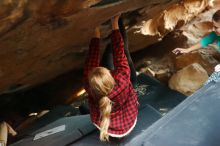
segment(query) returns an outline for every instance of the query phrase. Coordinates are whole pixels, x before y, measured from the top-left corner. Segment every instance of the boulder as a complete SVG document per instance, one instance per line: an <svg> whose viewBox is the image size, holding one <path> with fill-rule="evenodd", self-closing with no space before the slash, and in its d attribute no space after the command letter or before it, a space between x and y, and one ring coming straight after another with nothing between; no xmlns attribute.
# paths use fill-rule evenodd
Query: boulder
<svg viewBox="0 0 220 146"><path fill-rule="evenodd" d="M120 0L122 1L111 0L104 2L104 0L46 0L0 0L0 56L0 78L1 82L0 87L0 94L4 94L11 93L22 90L29 89L40 84L44 83L73 69L82 69L83 67L85 56L87 54L89 41L93 34L94 28L101 24L107 24L109 19L121 12L128 33L129 47L130 52L135 52L155 43L161 40L165 34L171 32L164 29L164 10L174 10L168 14L166 12L166 20L172 20L168 22L176 22L172 26L176 24L177 17L172 5L180 4L183 7L182 3L186 2L187 6L191 13L200 12L206 7L200 4L208 0L183 0L185 1L177 0L168 1L166 0ZM111 30L109 27L103 27L101 36L105 41ZM139 30L155 32L156 36L149 36ZM142 25L150 19L156 20L148 27L150 25ZM103 2L106 4L101 6L99 2ZM102 48L106 47L104 42ZM158 28L153 25L157 24Z"/></svg>
<svg viewBox="0 0 220 146"><path fill-rule="evenodd" d="M177 57L176 58L174 65L176 70L179 70L191 64L196 63L200 64L207 72L209 75L212 74L215 65L218 64L218 60L217 62L211 55L202 53L200 52L192 52L194 53L189 53L181 55Z"/></svg>
<svg viewBox="0 0 220 146"><path fill-rule="evenodd" d="M94 6L101 0L50 0L46 1L42 0L0 0L0 57L0 78L1 82L0 87L0 94L12 93L18 91L33 87L46 82L60 75L68 72L74 69L82 69L84 64L84 60L87 53L90 38L92 37L94 28L106 22L111 18L119 13L123 13L123 17L126 21L126 28L128 29L145 19L149 19L145 16L135 15L142 8L148 7L151 13L164 4L170 5L173 4L166 0L135 0L109 1L109 4ZM142 42L133 43L129 40L131 52L132 51L140 49L151 43L146 43L146 45L136 46L131 44L140 44L147 41L146 37L142 36ZM101 37L104 38L111 32L111 28L102 30L102 34L107 34ZM134 33L128 33L128 38L133 38ZM171 2L176 3L181 0L174 0ZM151 12L149 8L154 7ZM139 21L135 19L139 17Z"/></svg>
<svg viewBox="0 0 220 146"><path fill-rule="evenodd" d="M207 81L208 77L207 71L199 64L198 63L194 63L180 70L170 78L169 83L169 87L174 90L176 90L186 95L190 95L203 86L203 84Z"/></svg>

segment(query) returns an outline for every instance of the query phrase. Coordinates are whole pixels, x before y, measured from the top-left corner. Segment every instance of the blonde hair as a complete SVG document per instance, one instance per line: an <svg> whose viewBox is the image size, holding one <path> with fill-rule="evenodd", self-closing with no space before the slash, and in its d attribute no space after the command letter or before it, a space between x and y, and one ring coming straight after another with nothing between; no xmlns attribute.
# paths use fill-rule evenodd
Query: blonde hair
<svg viewBox="0 0 220 146"><path fill-rule="evenodd" d="M101 117L100 126L100 140L103 141L108 141L109 139L108 129L110 124L110 116L112 105L111 106L111 101L108 97L107 95L111 92L115 84L115 81L110 72L107 68L101 67L95 67L89 75L89 83L92 90L96 95L101 97L99 100L99 108Z"/></svg>

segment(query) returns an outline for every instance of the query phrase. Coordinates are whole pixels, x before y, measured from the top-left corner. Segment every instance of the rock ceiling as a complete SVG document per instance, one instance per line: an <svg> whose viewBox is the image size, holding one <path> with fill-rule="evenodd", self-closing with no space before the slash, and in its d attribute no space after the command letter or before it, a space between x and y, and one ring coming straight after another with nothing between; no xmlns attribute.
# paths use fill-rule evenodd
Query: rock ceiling
<svg viewBox="0 0 220 146"><path fill-rule="evenodd" d="M123 0L101 6L97 4L102 0L46 0L0 0L0 7L0 81L0 93L8 93L33 86L49 80L72 69L78 69L82 68L89 41L93 33L93 29L97 26L105 22L115 15L121 13L125 21L128 34L130 49L133 52L144 48L153 43L157 42L158 40L178 26L178 21L183 21L182 25L189 22L193 18L211 6L209 5L216 5L216 1L200 0L184 0L184 2L180 0ZM110 32L110 27L106 23L102 27L102 38L106 37ZM103 41L103 48L108 41ZM181 16L188 16L186 17L179 17Z"/></svg>

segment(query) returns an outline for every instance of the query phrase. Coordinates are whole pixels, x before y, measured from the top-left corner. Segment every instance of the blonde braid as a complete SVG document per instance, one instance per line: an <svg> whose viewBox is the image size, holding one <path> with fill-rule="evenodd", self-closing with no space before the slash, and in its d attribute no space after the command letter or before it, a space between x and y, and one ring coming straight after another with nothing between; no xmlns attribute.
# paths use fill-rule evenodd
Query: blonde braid
<svg viewBox="0 0 220 146"><path fill-rule="evenodd" d="M111 101L107 96L103 96L99 101L99 105L101 118L100 127L100 140L103 141L109 141L109 137L108 130L110 123L110 116L112 105L111 106Z"/></svg>
<svg viewBox="0 0 220 146"><path fill-rule="evenodd" d="M110 72L111 71L103 67L97 67L93 69L89 75L89 83L90 87L92 90L96 95L96 96L101 97L99 100L99 107L101 119L100 124L100 140L103 141L107 141L109 140L109 136L108 131L110 123L110 116L112 107L111 102L111 101L107 95L113 90L115 83L115 81Z"/></svg>

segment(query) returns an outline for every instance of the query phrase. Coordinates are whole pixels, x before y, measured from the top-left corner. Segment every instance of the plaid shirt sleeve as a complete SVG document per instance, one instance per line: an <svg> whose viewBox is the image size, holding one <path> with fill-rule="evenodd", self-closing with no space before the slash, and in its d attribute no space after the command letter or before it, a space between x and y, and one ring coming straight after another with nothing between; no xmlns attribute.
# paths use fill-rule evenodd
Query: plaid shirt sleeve
<svg viewBox="0 0 220 146"><path fill-rule="evenodd" d="M99 62L100 60L99 58L100 54L99 56L100 52L100 39L98 38L92 38L90 42L88 55L87 56L84 67L84 73L83 78L85 86L88 86L88 76L90 71L94 68L99 66Z"/></svg>
<svg viewBox="0 0 220 146"><path fill-rule="evenodd" d="M114 30L112 33L113 52L114 66L115 68L114 73L114 77L117 83L110 95L110 99L112 96L112 100L117 103L122 104L126 101L129 93L125 92L128 90L130 82L130 69L128 63L127 58L124 51L124 44L123 39L119 30Z"/></svg>
<svg viewBox="0 0 220 146"><path fill-rule="evenodd" d="M122 74L127 77L130 78L130 69L128 63L127 58L124 51L124 44L123 39L119 30L113 30L112 35L113 51L113 58L114 62L115 72Z"/></svg>

